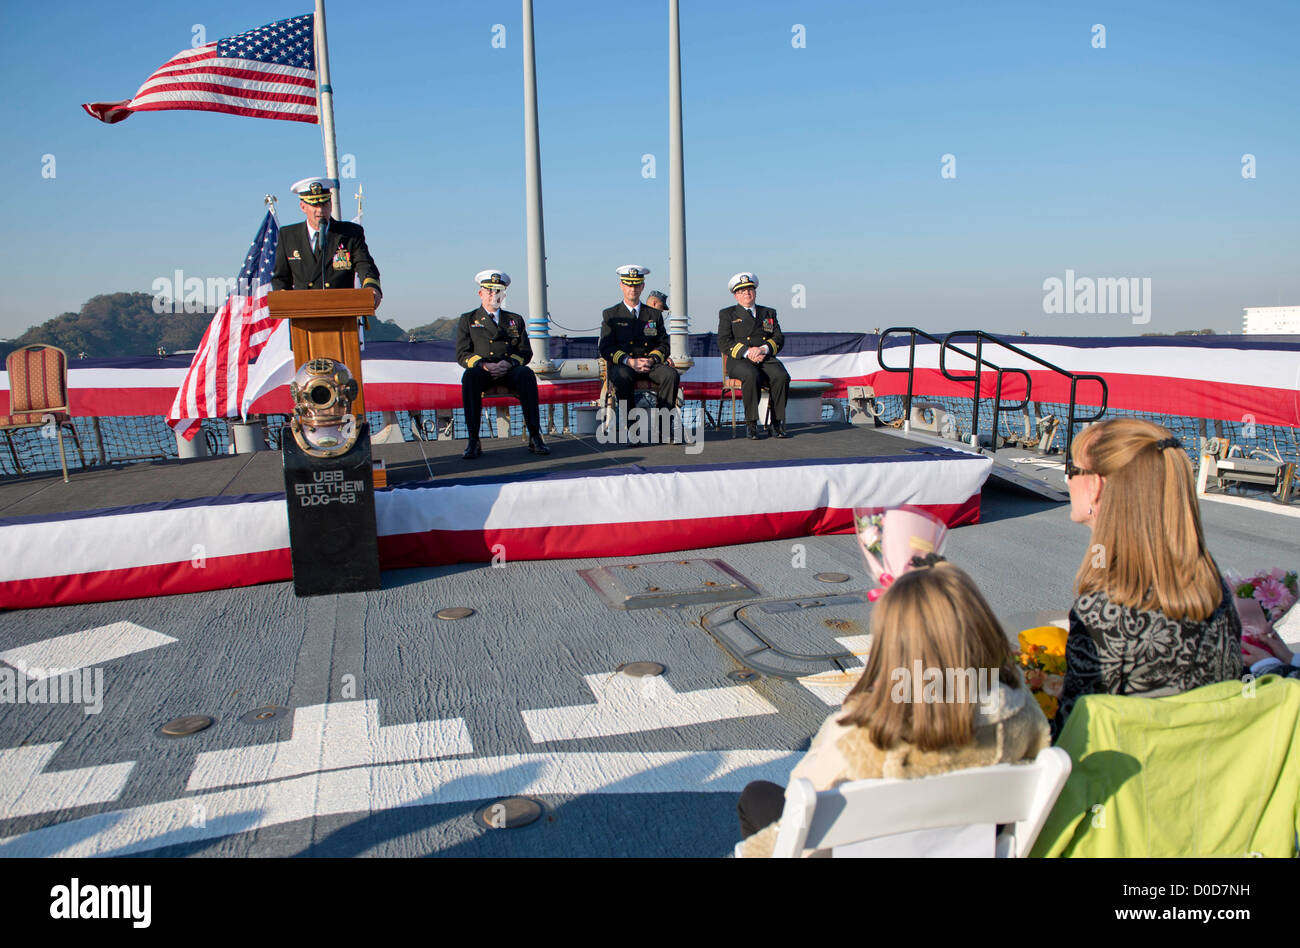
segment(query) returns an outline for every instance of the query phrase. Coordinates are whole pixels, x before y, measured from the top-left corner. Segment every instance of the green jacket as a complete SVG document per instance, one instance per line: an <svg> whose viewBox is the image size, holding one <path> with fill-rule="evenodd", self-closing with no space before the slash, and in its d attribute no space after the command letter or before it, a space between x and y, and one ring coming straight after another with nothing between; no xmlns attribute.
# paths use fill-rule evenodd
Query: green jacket
<svg viewBox="0 0 1300 948"><path fill-rule="evenodd" d="M1074 767L1033 849L1032 856L1185 857L1295 856L1300 824L1300 682L1267 674L1250 684L1229 680L1160 699L1092 694L1081 699L1069 717L1057 745L1070 754Z"/></svg>

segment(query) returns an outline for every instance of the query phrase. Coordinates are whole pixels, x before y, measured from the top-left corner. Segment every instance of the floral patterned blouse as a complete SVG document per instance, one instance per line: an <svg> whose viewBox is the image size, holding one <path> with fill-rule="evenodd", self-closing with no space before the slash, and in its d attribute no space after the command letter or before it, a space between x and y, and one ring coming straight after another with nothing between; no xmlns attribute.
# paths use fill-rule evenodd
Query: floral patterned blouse
<svg viewBox="0 0 1300 948"><path fill-rule="evenodd" d="M1078 596L1070 613L1066 653L1066 670L1058 712L1052 726L1054 741L1079 696L1095 693L1155 697L1179 693L1210 684L1242 677L1241 625L1227 587L1221 580L1224 595L1215 611L1203 621L1173 620L1158 612L1113 604L1102 590Z"/></svg>

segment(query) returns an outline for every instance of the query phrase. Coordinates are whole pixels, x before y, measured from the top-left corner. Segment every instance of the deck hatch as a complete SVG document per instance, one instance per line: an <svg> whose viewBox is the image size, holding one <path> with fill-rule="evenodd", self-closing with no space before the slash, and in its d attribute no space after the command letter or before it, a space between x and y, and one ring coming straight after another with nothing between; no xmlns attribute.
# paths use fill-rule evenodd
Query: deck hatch
<svg viewBox="0 0 1300 948"><path fill-rule="evenodd" d="M610 565L576 571L611 609L626 611L649 608L677 608L690 605L731 602L762 595L758 587L721 559L674 559L641 563Z"/></svg>

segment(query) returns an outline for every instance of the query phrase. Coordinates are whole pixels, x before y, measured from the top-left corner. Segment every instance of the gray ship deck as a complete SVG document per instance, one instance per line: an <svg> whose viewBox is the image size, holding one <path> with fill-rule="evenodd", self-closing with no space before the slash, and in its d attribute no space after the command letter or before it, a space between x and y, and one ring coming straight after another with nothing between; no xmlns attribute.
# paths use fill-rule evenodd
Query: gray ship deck
<svg viewBox="0 0 1300 948"><path fill-rule="evenodd" d="M288 582L198 594L0 613L0 662L43 655L46 665L94 664L104 670L103 712L89 715L77 704L0 704L0 855L343 856L727 856L738 836L734 807L739 787L754 777L782 781L828 712L827 689L815 683L767 676L742 684L726 676L743 667L701 623L720 602L624 611L609 609L577 571L605 566L680 562L671 555L624 559L518 562L389 571L380 591L299 600ZM984 491L981 523L952 531L946 554L970 572L1004 621L1008 634L1064 612L1088 536L1063 505L991 484ZM793 599L805 608L766 614L764 632L792 652L860 651L869 606L833 597L862 592L871 585L852 536L827 536L693 551L680 560L721 559L758 588L756 603ZM1293 517L1206 503L1202 510L1210 546L1221 567L1245 571L1300 560ZM270 455L141 468L173 470L177 490L207 491L215 478L232 491L275 489L279 459ZM490 802L522 792L545 809L539 821L518 829L488 829L473 814ZM671 448L598 452L590 444L556 439L548 466L627 463ZM57 502L60 480L0 487L5 513ZM514 442L488 444L479 475L534 470L538 463ZM804 456L864 431L728 446L739 457L780 447ZM97 501L124 503L134 469L74 476ZM426 476L416 445L380 447L399 478ZM161 737L161 724L191 713L213 716L216 724L188 738ZM429 445L436 476L460 476L459 442ZM615 669L634 660L659 662L667 669L659 679L630 679ZM457 605L477 610L469 619L441 620L434 613ZM847 573L850 580L835 585L817 578L821 572ZM249 713L272 706L287 709L259 721Z"/></svg>

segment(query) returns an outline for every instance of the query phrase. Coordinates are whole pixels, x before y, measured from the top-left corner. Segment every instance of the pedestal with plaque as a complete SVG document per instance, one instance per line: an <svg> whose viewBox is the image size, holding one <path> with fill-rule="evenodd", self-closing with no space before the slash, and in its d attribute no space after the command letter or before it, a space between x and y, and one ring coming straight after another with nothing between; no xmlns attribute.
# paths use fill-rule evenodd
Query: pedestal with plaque
<svg viewBox="0 0 1300 948"><path fill-rule="evenodd" d="M292 422L281 431L295 593L298 597L380 589L373 473L369 426L366 421L357 320L369 318L375 307L370 289L272 291L267 298L270 316L290 319L290 336L297 372L290 388L295 404Z"/></svg>
<svg viewBox="0 0 1300 948"><path fill-rule="evenodd" d="M307 454L297 442L287 425L281 433L295 595L308 596L380 589L380 573L377 548L377 532L368 425L362 424L357 441L348 452L337 457L322 458Z"/></svg>

